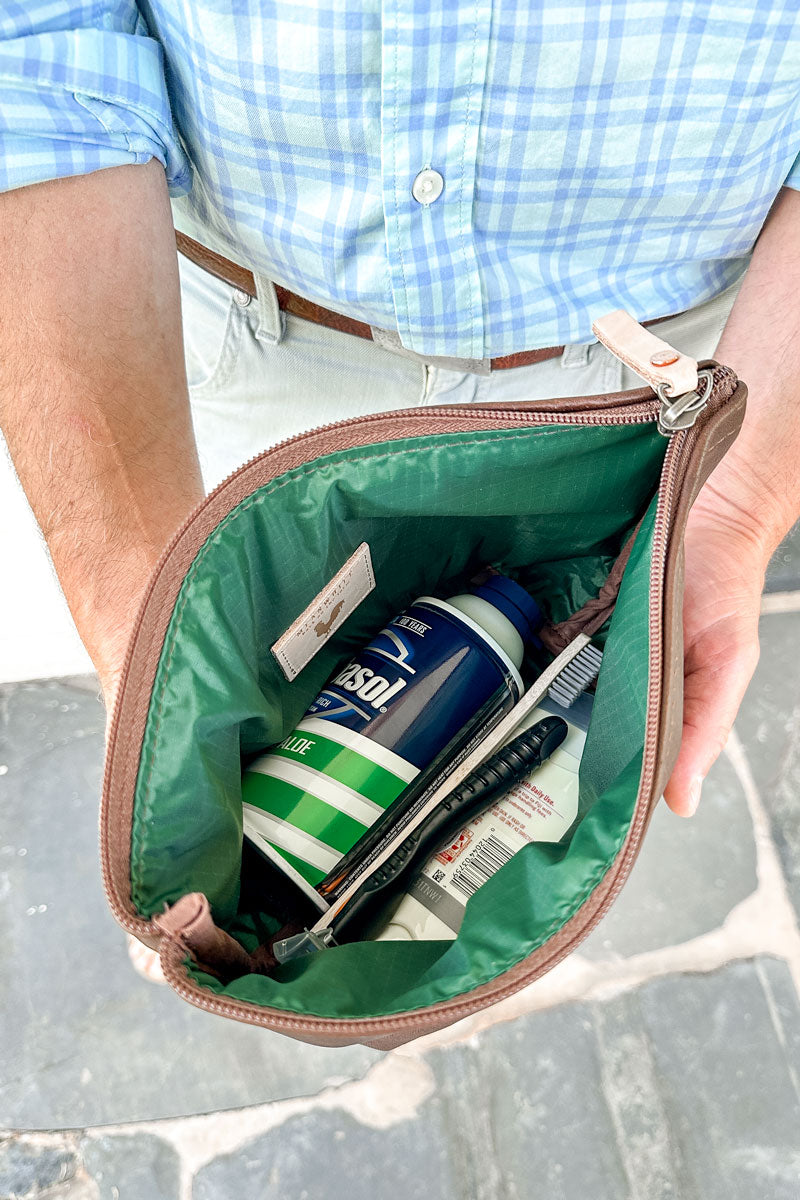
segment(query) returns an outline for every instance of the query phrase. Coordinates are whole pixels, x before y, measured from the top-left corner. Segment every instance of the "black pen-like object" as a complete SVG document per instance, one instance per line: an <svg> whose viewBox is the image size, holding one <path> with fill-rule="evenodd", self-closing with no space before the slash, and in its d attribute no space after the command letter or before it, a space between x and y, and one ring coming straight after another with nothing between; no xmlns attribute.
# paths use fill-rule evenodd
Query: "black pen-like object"
<svg viewBox="0 0 800 1200"><path fill-rule="evenodd" d="M372 872L333 918L329 927L319 934L302 933L275 943L272 950L279 961L285 961L299 954L311 953L325 946L353 941L389 900L405 887L435 852L471 819L482 812L545 761L564 740L568 731L568 724L560 717L550 716L538 722L495 753L437 805L378 868Z"/></svg>

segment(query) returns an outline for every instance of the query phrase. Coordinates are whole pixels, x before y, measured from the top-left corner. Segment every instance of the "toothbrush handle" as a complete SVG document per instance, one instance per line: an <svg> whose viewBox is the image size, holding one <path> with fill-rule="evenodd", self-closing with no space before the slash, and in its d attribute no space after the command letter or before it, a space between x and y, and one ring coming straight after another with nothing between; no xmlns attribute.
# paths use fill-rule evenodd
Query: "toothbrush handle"
<svg viewBox="0 0 800 1200"><path fill-rule="evenodd" d="M336 942L354 941L365 923L418 872L433 853L470 819L486 809L491 803L538 767L563 742L568 730L567 723L560 717L551 716L540 721L493 755L440 803L403 841L386 861L372 873L333 919L331 931Z"/></svg>

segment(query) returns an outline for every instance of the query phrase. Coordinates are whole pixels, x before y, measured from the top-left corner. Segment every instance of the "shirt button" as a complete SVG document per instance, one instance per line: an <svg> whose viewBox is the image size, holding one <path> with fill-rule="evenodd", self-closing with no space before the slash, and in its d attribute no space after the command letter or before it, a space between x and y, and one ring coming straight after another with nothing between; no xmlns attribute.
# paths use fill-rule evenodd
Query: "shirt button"
<svg viewBox="0 0 800 1200"><path fill-rule="evenodd" d="M412 185L412 194L417 201L422 204L429 204L436 200L441 194L444 186L443 176L437 171L430 169L425 169L416 176Z"/></svg>

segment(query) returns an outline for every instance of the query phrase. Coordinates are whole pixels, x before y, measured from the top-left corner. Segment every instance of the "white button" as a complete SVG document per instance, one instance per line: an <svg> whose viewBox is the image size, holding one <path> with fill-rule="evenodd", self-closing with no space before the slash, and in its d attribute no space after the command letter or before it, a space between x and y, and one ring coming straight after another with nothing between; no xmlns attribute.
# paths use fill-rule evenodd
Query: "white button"
<svg viewBox="0 0 800 1200"><path fill-rule="evenodd" d="M412 187L412 194L417 201L423 204L428 204L434 201L441 195L444 185L444 180L440 173L431 169L425 169L418 174L414 180Z"/></svg>
<svg viewBox="0 0 800 1200"><path fill-rule="evenodd" d="M250 305L252 298L250 294L243 290L236 288L233 297L236 304L241 307L246 307Z"/></svg>

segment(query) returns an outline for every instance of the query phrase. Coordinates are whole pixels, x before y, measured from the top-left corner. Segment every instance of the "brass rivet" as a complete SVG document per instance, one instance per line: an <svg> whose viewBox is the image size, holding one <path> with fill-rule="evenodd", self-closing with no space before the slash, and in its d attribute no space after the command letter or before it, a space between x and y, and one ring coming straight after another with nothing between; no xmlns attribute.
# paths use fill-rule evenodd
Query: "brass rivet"
<svg viewBox="0 0 800 1200"><path fill-rule="evenodd" d="M680 355L674 352L663 351L665 352L657 352L652 355L650 359L650 364L657 367L666 367L672 365L679 360Z"/></svg>

